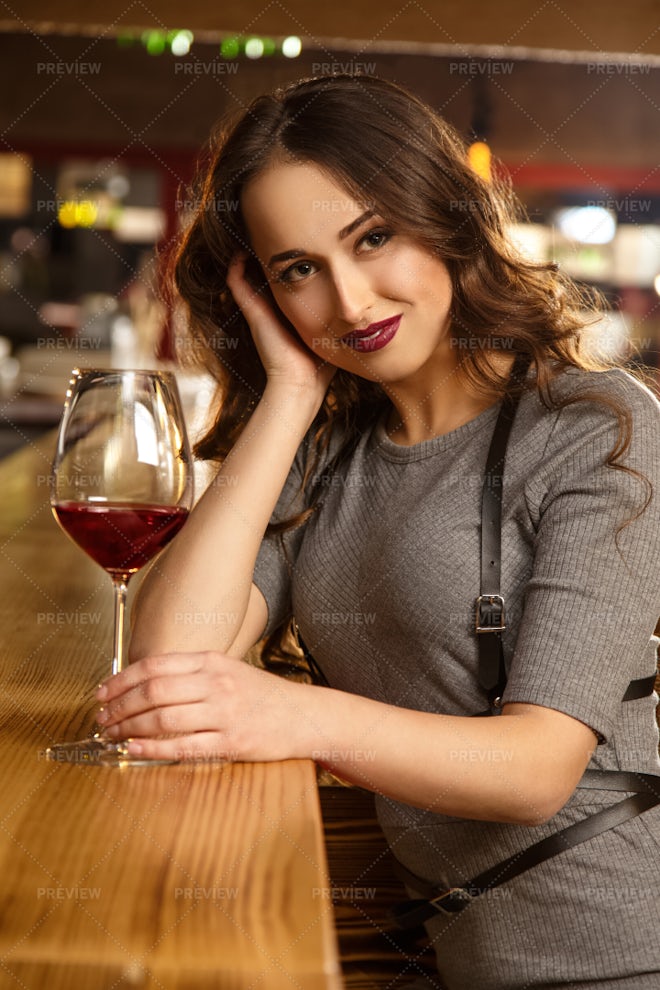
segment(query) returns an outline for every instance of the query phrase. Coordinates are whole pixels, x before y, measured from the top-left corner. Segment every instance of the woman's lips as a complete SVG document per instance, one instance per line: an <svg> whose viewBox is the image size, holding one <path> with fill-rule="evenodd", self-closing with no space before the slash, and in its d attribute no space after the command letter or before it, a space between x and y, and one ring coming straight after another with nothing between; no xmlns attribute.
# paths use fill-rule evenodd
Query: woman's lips
<svg viewBox="0 0 660 990"><path fill-rule="evenodd" d="M357 330L343 336L340 341L358 352L372 352L380 349L387 345L393 338L398 330L402 317L402 313L395 317L371 324L363 330Z"/></svg>

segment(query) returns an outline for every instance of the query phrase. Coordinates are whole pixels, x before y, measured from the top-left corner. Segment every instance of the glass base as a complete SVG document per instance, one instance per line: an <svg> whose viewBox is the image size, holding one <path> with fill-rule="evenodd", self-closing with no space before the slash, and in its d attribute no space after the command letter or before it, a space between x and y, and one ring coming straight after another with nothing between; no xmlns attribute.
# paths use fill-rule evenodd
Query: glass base
<svg viewBox="0 0 660 990"><path fill-rule="evenodd" d="M150 759L129 755L126 742L114 742L104 739L100 734L74 742L57 743L45 750L45 758L50 761L62 763L110 766L143 766L170 765L181 762L175 759Z"/></svg>

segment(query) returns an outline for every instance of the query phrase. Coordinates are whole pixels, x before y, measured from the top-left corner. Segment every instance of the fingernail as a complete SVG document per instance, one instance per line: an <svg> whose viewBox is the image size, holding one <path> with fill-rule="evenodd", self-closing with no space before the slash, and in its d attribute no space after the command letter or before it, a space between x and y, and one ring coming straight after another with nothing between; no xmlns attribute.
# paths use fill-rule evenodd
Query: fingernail
<svg viewBox="0 0 660 990"><path fill-rule="evenodd" d="M109 714L105 708L101 707L97 712L96 721L102 724L108 720Z"/></svg>
<svg viewBox="0 0 660 990"><path fill-rule="evenodd" d="M107 687L104 684L100 684L95 697L99 700L103 700L107 697L108 691Z"/></svg>
<svg viewBox="0 0 660 990"><path fill-rule="evenodd" d="M136 756L141 755L143 751L143 747L141 743L131 739L128 742L128 751L130 755L134 755Z"/></svg>

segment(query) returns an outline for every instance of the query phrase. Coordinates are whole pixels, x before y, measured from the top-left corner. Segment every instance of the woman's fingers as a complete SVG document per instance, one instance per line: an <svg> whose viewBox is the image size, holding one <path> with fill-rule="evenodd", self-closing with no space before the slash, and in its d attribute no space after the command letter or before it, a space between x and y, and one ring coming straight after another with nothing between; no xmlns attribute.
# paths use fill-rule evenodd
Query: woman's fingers
<svg viewBox="0 0 660 990"><path fill-rule="evenodd" d="M176 737L210 728L206 706L200 703L170 705L153 709L122 719L103 729L110 739L127 739L133 737L155 738L164 736Z"/></svg>
<svg viewBox="0 0 660 990"><path fill-rule="evenodd" d="M104 728L125 723L127 719L157 709L165 711L174 706L203 703L208 695L209 689L205 676L198 676L181 675L157 677L143 681L103 706L97 714L97 722Z"/></svg>
<svg viewBox="0 0 660 990"><path fill-rule="evenodd" d="M112 740L134 740L134 747L142 746L145 758L183 759L182 750L185 739L193 758L224 759L231 750L231 760L278 759L296 758L307 751L306 733L308 729L296 688L300 688L240 660L213 651L203 654L177 654L145 658L109 680L99 694L104 704L97 718L101 729Z"/></svg>
<svg viewBox="0 0 660 990"><path fill-rule="evenodd" d="M209 696L218 688L218 675L226 665L231 665L241 662L218 654L172 654L159 657L149 657L137 662L105 683L96 696L104 703L97 714L97 723L110 738L120 739L132 736L150 736L177 735L209 728L213 721L210 710Z"/></svg>
<svg viewBox="0 0 660 990"><path fill-rule="evenodd" d="M172 653L159 656L153 656L137 661L104 682L97 692L96 698L107 707L109 702L146 681L162 676L189 675L205 668L206 653Z"/></svg>
<svg viewBox="0 0 660 990"><path fill-rule="evenodd" d="M268 320L272 322L277 319L271 305L263 292L259 292L250 284L245 274L248 257L247 253L241 253L233 258L229 266L227 276L227 284L236 303L250 323L255 320Z"/></svg>

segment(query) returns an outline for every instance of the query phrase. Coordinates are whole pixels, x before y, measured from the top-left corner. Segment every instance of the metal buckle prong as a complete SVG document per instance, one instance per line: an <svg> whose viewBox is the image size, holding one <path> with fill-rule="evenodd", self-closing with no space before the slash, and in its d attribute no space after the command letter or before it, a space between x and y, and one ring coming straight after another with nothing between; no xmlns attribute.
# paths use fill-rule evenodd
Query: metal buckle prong
<svg viewBox="0 0 660 990"><path fill-rule="evenodd" d="M478 596L476 603L476 607L475 628L477 633L501 632L506 629L505 619L504 598L500 595L489 595L487 594Z"/></svg>

